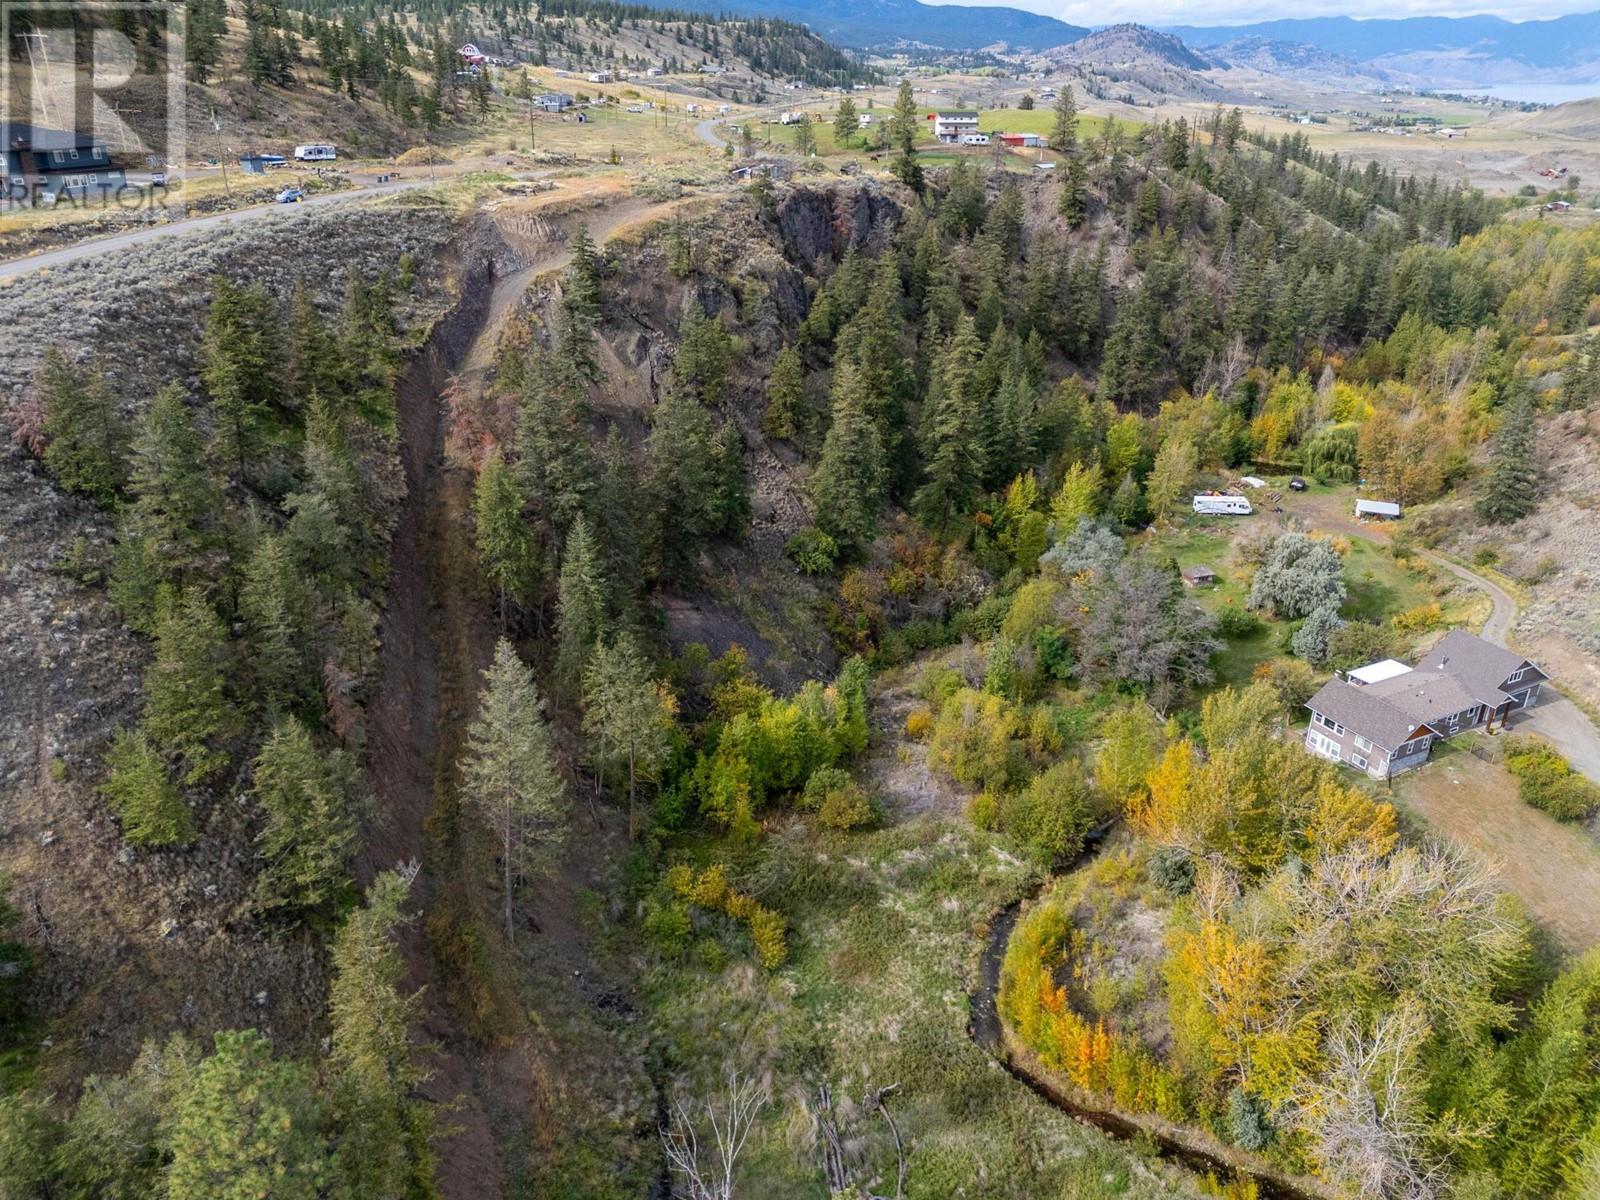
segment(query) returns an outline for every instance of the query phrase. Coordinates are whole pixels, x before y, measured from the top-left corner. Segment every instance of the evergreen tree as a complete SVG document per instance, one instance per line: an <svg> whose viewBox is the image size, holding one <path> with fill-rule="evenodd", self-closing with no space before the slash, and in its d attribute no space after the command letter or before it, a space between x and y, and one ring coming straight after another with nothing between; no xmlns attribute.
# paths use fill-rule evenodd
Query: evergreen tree
<svg viewBox="0 0 1600 1200"><path fill-rule="evenodd" d="M205 564L206 552L214 542L214 522L220 505L206 475L202 443L179 389L175 384L156 393L134 439L129 489L133 499L119 529L119 540L142 539L147 543L150 560L161 579L173 583L200 572Z"/></svg>
<svg viewBox="0 0 1600 1200"><path fill-rule="evenodd" d="M224 625L199 587L190 587L180 602L170 605L158 623L154 660L143 678L148 701L141 728L165 754L182 759L184 784L194 784L225 765L228 757L215 744L238 728L237 714L227 695L225 680L228 640Z"/></svg>
<svg viewBox="0 0 1600 1200"><path fill-rule="evenodd" d="M314 396L331 397L337 393L339 367L335 340L315 307L309 291L303 282L297 282L292 293L289 308L288 335L284 376L286 402L297 408L309 405Z"/></svg>
<svg viewBox="0 0 1600 1200"><path fill-rule="evenodd" d="M717 478L712 461L713 424L709 413L697 399L673 388L656 410L648 444L650 500L657 516L658 550L664 568L672 572L686 567L703 540L716 532L718 516L713 501Z"/></svg>
<svg viewBox="0 0 1600 1200"><path fill-rule="evenodd" d="M1077 105L1072 87L1068 85L1061 89L1054 107L1054 119L1048 143L1053 150L1075 158L1077 145Z"/></svg>
<svg viewBox="0 0 1600 1200"><path fill-rule="evenodd" d="M558 676L568 685L575 685L595 643L604 633L607 625L606 590L599 555L585 518L580 514L576 519L568 536L558 582L558 623L560 635L556 666Z"/></svg>
<svg viewBox="0 0 1600 1200"><path fill-rule="evenodd" d="M535 589L538 573L538 547L531 530L522 515L522 498L511 470L505 464L497 446L485 462L478 476L475 492L476 548L480 569L496 593L502 630L507 627L509 607L523 604Z"/></svg>
<svg viewBox="0 0 1600 1200"><path fill-rule="evenodd" d="M580 224L571 244L572 260L565 280L557 324L556 347L557 355L574 377L583 383L596 382L600 374L594 348L595 331L600 317L600 270L599 261L586 225Z"/></svg>
<svg viewBox="0 0 1600 1200"><path fill-rule="evenodd" d="M397 1200L428 1200L435 1195L431 1105L417 1094L429 1073L418 1064L409 1032L417 1016L419 994L405 995L400 989L407 972L395 940L396 930L408 920L401 910L408 899L413 872L404 870L381 873L369 887L365 906L350 913L335 936L331 954L333 977L329 992L334 1106L339 1121L334 1144L334 1164L343 1193L353 1197L393 1197Z"/></svg>
<svg viewBox="0 0 1600 1200"><path fill-rule="evenodd" d="M357 832L355 764L342 750L322 755L305 726L291 716L279 722L254 761L253 790L266 820L257 842L265 864L256 884L256 902L267 909L285 906L299 910L318 909L333 900L346 888Z"/></svg>
<svg viewBox="0 0 1600 1200"><path fill-rule="evenodd" d="M742 434L732 419L728 419L717 429L712 441L711 465L713 484L712 501L712 527L718 534L735 539L743 536L752 515L750 489L743 461L744 447Z"/></svg>
<svg viewBox="0 0 1600 1200"><path fill-rule="evenodd" d="M920 127L919 116L909 78L903 78L900 83L890 125L891 142L898 152L893 171L903 184L919 195L923 192L924 179L921 166L917 159L915 143Z"/></svg>
<svg viewBox="0 0 1600 1200"><path fill-rule="evenodd" d="M163 846L188 844L195 839L195 831L188 809L171 779L166 759L143 732L120 730L107 756L108 776L100 788L120 818L125 841L134 846Z"/></svg>
<svg viewBox="0 0 1600 1200"><path fill-rule="evenodd" d="M1146 524L1148 519L1143 491L1130 469L1123 476L1110 501L1110 511L1120 525L1128 529L1138 528Z"/></svg>
<svg viewBox="0 0 1600 1200"><path fill-rule="evenodd" d="M1536 505L1537 475L1532 404L1527 385L1519 380L1513 386L1512 395L1502 410L1492 452L1488 478L1477 504L1479 514L1495 523L1511 523L1531 513Z"/></svg>
<svg viewBox="0 0 1600 1200"><path fill-rule="evenodd" d="M937 366L940 379L936 398L931 396L924 422L925 481L915 497L914 505L928 522L945 529L952 515L965 509L980 491L984 470L978 371L979 341L971 317L961 316Z"/></svg>
<svg viewBox="0 0 1600 1200"><path fill-rule="evenodd" d="M669 751L675 705L670 692L652 678L648 661L631 635L625 633L610 642L597 644L584 674L584 731L599 742L595 755L598 765L627 766L630 839L638 835L637 784L639 777L652 778Z"/></svg>
<svg viewBox="0 0 1600 1200"><path fill-rule="evenodd" d="M654 514L640 485L640 473L636 457L617 424L611 424L601 454L601 469L592 507L593 516L605 565L603 575L613 589L607 605L623 625L631 621L637 597L644 583L644 552L653 540Z"/></svg>
<svg viewBox="0 0 1600 1200"><path fill-rule="evenodd" d="M516 435L515 479L524 504L537 522L546 545L557 544L582 507L593 479L593 465L579 417L577 391L572 376L560 369L560 361L541 356L529 365L521 394Z"/></svg>
<svg viewBox="0 0 1600 1200"><path fill-rule="evenodd" d="M846 96L840 101L833 124L834 139L837 146L843 148L848 147L859 131L858 115L852 97Z"/></svg>
<svg viewBox="0 0 1600 1200"><path fill-rule="evenodd" d="M92 369L86 373L75 371L57 347L48 349L37 388L43 411L44 461L66 490L87 496L103 507L111 505L124 478L126 466L126 431L113 393L102 371Z"/></svg>
<svg viewBox="0 0 1600 1200"><path fill-rule="evenodd" d="M171 1136L171 1162L166 1179L168 1200L313 1200L317 1200L328 1179L328 1163L321 1132L326 1110L316 1095L310 1068L274 1057L269 1042L255 1030L216 1033L214 1054L201 1063L176 1115Z"/></svg>
<svg viewBox="0 0 1600 1200"><path fill-rule="evenodd" d="M800 431L804 417L804 371L801 358L797 349L791 346L782 348L774 358L767 386L767 406L763 416L763 427L768 436L791 440Z"/></svg>
<svg viewBox="0 0 1600 1200"><path fill-rule="evenodd" d="M496 646L494 663L485 673L478 714L470 728L462 768L463 794L468 803L478 809L498 843L503 875L503 916L507 940L513 939L513 888L519 873L543 869L564 840L565 788L552 751L541 700L531 672L521 663L510 643L502 638Z"/></svg>
<svg viewBox="0 0 1600 1200"><path fill-rule="evenodd" d="M878 428L868 411L867 395L859 370L849 362L836 368L833 384L831 421L811 488L816 507L816 524L846 551L862 550L873 540L885 482L883 450Z"/></svg>
<svg viewBox="0 0 1600 1200"><path fill-rule="evenodd" d="M718 404L728 377L732 351L731 341L721 321L707 316L698 303L692 301L686 308L679 332L680 338L674 354L674 387L688 391L709 405Z"/></svg>
<svg viewBox="0 0 1600 1200"><path fill-rule="evenodd" d="M245 567L239 602L248 635L248 653L256 695L267 713L276 715L307 705L315 699L316 689L311 656L312 597L285 536L269 534L260 537Z"/></svg>

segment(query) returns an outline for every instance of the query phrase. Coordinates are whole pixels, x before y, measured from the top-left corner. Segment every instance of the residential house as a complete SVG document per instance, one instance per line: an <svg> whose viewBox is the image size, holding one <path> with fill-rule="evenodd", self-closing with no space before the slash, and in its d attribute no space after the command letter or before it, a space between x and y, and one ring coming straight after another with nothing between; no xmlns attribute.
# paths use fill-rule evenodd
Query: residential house
<svg viewBox="0 0 1600 1200"><path fill-rule="evenodd" d="M608 84L613 82L613 73L605 70L590 72L587 76L588 82L596 84Z"/></svg>
<svg viewBox="0 0 1600 1200"><path fill-rule="evenodd" d="M124 169L111 161L106 144L91 135L54 130L23 123L4 122L0 124L0 180L4 185L4 199L13 203L29 203L39 199L83 198L90 194L115 192L127 184Z"/></svg>
<svg viewBox="0 0 1600 1200"><path fill-rule="evenodd" d="M940 142L960 143L965 135L972 135L978 133L979 115L976 111L941 111L930 115L930 119L934 121L934 135Z"/></svg>
<svg viewBox="0 0 1600 1200"><path fill-rule="evenodd" d="M1512 713L1536 704L1546 673L1524 657L1461 629L1448 632L1413 668L1392 658L1371 664L1329 681L1305 704L1311 714L1305 740L1308 749L1334 761L1346 763L1382 780L1422 764L1430 757L1432 744L1466 731L1504 725Z"/></svg>
<svg viewBox="0 0 1600 1200"><path fill-rule="evenodd" d="M548 112L560 113L574 104L574 98L569 94L558 92L544 94L534 97L533 103L536 107Z"/></svg>
<svg viewBox="0 0 1600 1200"><path fill-rule="evenodd" d="M1034 133L1022 133L1004 132L999 135L1001 141L1009 147L1018 148L1042 148L1047 144L1046 140L1042 135Z"/></svg>

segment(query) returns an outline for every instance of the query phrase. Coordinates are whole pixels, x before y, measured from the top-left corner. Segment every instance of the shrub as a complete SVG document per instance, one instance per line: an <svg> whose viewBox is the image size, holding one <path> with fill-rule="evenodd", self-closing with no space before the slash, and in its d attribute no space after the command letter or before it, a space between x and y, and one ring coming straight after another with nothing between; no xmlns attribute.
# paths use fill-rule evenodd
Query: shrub
<svg viewBox="0 0 1600 1200"><path fill-rule="evenodd" d="M814 772L808 780L800 801L802 807L817 814L818 822L826 827L843 830L859 828L871 824L876 815L873 804L863 789L852 779L847 771L836 767L823 767Z"/></svg>
<svg viewBox="0 0 1600 1200"><path fill-rule="evenodd" d="M1527 738L1507 738L1504 745L1506 768L1518 780L1519 798L1560 821L1582 821L1600 805L1600 787L1573 771L1565 758L1547 744Z"/></svg>
<svg viewBox="0 0 1600 1200"><path fill-rule="evenodd" d="M681 902L676 901L665 903L652 903L648 905L643 923L643 929L647 940L663 958L672 959L680 958L686 951L692 931L692 923L687 905Z"/></svg>
<svg viewBox="0 0 1600 1200"><path fill-rule="evenodd" d="M767 970L775 970L783 964L787 956L785 937L786 923L781 915L760 905L752 896L734 890L728 882L725 868L719 863L697 873L686 864L671 868L666 875L667 884L678 897L699 907L722 912L747 926L759 960Z"/></svg>
<svg viewBox="0 0 1600 1200"><path fill-rule="evenodd" d="M785 546L785 551L803 573L810 575L824 574L833 568L838 558L839 550L838 544L830 535L816 528L808 528L792 536Z"/></svg>
<svg viewBox="0 0 1600 1200"><path fill-rule="evenodd" d="M1173 896L1187 895L1194 887L1196 876L1196 866L1193 856L1181 847L1159 847L1150 857L1147 868L1151 882Z"/></svg>
<svg viewBox="0 0 1600 1200"><path fill-rule="evenodd" d="M1393 632L1385 626L1366 621L1351 621L1329 635L1327 665L1337 670L1345 670L1395 656L1396 646Z"/></svg>
<svg viewBox="0 0 1600 1200"><path fill-rule="evenodd" d="M1033 778L1022 792L1006 798L1001 804L1000 827L1027 848L1031 857L1047 870L1059 868L1077 857L1082 851L1086 835L1094 826L1097 810L1093 791L1078 762L1071 760L1054 765Z"/></svg>
<svg viewBox="0 0 1600 1200"><path fill-rule="evenodd" d="M1327 662L1330 650L1330 640L1334 633L1345 624L1335 608L1330 605L1315 610L1306 618L1292 637L1291 646L1295 655L1316 666L1321 666Z"/></svg>
<svg viewBox="0 0 1600 1200"><path fill-rule="evenodd" d="M1046 678L1058 681L1064 681L1070 678L1074 669L1074 662L1066 631L1062 627L1051 626L1035 630L1033 636L1033 647L1038 670Z"/></svg>
<svg viewBox="0 0 1600 1200"><path fill-rule="evenodd" d="M1018 764L1019 754L1014 739L1019 730L1017 711L1002 697L963 687L944 702L935 721L930 746L930 761L933 766L964 785L978 787L1006 787Z"/></svg>
<svg viewBox="0 0 1600 1200"><path fill-rule="evenodd" d="M1267 683L1277 694L1284 708L1297 714L1302 706L1317 690L1314 672L1308 663L1293 659L1274 659L1257 665L1252 674L1253 680Z"/></svg>
<svg viewBox="0 0 1600 1200"><path fill-rule="evenodd" d="M925 707L919 707L910 712L905 720L904 731L908 737L920 741L927 737L933 728L933 715L931 710Z"/></svg>
<svg viewBox="0 0 1600 1200"><path fill-rule="evenodd" d="M1236 1085L1229 1094L1226 1111L1226 1122L1230 1140L1242 1149L1255 1152L1266 1149L1274 1140L1275 1132L1260 1101Z"/></svg>
<svg viewBox="0 0 1600 1200"><path fill-rule="evenodd" d="M1476 548L1472 556L1472 562L1479 566L1492 566L1500 560L1500 554L1497 548L1490 544L1482 544Z"/></svg>
<svg viewBox="0 0 1600 1200"><path fill-rule="evenodd" d="M1009 610L1001 626L1001 631L1006 637L1018 642L1026 642L1036 631L1054 623L1057 601L1062 591L1062 585L1054 579L1039 577L1024 584L1013 596Z"/></svg>
<svg viewBox="0 0 1600 1200"><path fill-rule="evenodd" d="M1443 623L1443 614L1441 606L1438 601L1414 607L1391 618L1391 624L1396 631L1405 634L1414 634L1428 631L1436 628Z"/></svg>
<svg viewBox="0 0 1600 1200"><path fill-rule="evenodd" d="M1219 634L1230 640L1238 640L1254 636L1262 630L1263 622L1253 613L1227 605L1217 615Z"/></svg>
<svg viewBox="0 0 1600 1200"><path fill-rule="evenodd" d="M966 814L968 819L975 827L989 831L997 830L999 826L1003 798L1000 794L987 790L970 797L966 805Z"/></svg>

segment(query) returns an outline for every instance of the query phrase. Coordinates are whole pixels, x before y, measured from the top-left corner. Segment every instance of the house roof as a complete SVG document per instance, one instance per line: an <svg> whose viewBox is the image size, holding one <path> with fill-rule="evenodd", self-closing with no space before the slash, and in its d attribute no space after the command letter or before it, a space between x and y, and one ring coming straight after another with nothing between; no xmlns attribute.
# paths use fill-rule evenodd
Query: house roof
<svg viewBox="0 0 1600 1200"><path fill-rule="evenodd" d="M4 141L3 149L30 149L36 151L59 150L102 146L102 141L91 135L52 129L21 122L0 122L0 140Z"/></svg>
<svg viewBox="0 0 1600 1200"><path fill-rule="evenodd" d="M1504 697L1480 697L1454 674L1419 669L1400 674L1367 686L1363 690L1386 701L1408 715L1418 724L1433 724L1451 715L1475 708L1481 703L1499 704Z"/></svg>
<svg viewBox="0 0 1600 1200"><path fill-rule="evenodd" d="M1335 678L1326 684L1305 704L1307 708L1334 721L1391 753L1426 723L1417 719L1397 705L1374 693L1372 688L1353 685Z"/></svg>
<svg viewBox="0 0 1600 1200"><path fill-rule="evenodd" d="M1377 683L1411 671L1412 667L1395 659L1389 658L1372 663L1360 668L1347 672L1347 678L1353 681L1364 685Z"/></svg>
<svg viewBox="0 0 1600 1200"><path fill-rule="evenodd" d="M1213 579L1217 576L1212 568L1202 565L1183 566L1180 573L1183 578L1192 580Z"/></svg>
<svg viewBox="0 0 1600 1200"><path fill-rule="evenodd" d="M1530 668L1542 679L1548 677L1528 660L1515 652L1493 644L1465 630L1456 629L1446 633L1424 657L1419 664L1419 669L1446 673L1460 680L1483 703L1498 704L1506 698L1502 686L1512 674L1521 669Z"/></svg>
<svg viewBox="0 0 1600 1200"><path fill-rule="evenodd" d="M1355 513L1360 514L1370 514L1397 517L1401 514L1401 506L1395 502L1361 499L1357 499L1355 503Z"/></svg>
<svg viewBox="0 0 1600 1200"><path fill-rule="evenodd" d="M958 110L951 111L939 111L935 114L937 118L942 120L961 119L968 119L977 120L979 116L978 111Z"/></svg>

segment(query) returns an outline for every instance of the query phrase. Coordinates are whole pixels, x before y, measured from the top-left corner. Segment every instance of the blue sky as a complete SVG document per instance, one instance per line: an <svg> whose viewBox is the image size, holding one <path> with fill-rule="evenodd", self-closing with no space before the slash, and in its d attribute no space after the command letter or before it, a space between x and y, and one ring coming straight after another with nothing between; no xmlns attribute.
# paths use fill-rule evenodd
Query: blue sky
<svg viewBox="0 0 1600 1200"><path fill-rule="evenodd" d="M999 4L1054 16L1074 24L1096 26L1122 21L1134 21L1151 25L1220 25L1279 18L1342 15L1357 17L1459 16L1489 13L1511 20L1542 18L1595 10L1595 0L1577 0L1571 3L1530 0L1508 0L1489 9L1479 0L1453 4L1439 0L1340 0L1325 3L1313 0L1186 0L1165 4L1148 0L950 0L968 4Z"/></svg>

